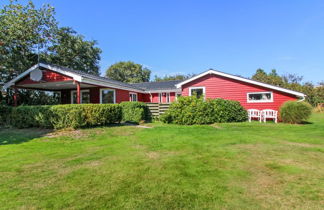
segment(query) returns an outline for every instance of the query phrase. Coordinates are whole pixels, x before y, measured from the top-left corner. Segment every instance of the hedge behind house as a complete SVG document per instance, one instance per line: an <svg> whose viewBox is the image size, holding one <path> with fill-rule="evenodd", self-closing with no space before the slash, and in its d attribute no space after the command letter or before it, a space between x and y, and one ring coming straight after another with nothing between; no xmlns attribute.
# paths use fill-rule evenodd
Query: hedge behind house
<svg viewBox="0 0 324 210"><path fill-rule="evenodd" d="M66 128L76 128L98 126L106 125L114 123L119 123L122 119L122 108L117 104L71 104L67 105L39 106L21 106L13 108L11 112L11 125L18 128L38 127L47 128L53 128L57 129Z"/></svg>
<svg viewBox="0 0 324 210"><path fill-rule="evenodd" d="M129 122L138 123L142 121L149 120L150 120L149 111L147 105L143 102L123 102L119 105L122 107L122 121Z"/></svg>
<svg viewBox="0 0 324 210"><path fill-rule="evenodd" d="M198 98L194 96L189 97L179 97L178 100L172 103L166 113L161 116L161 121L167 123L173 123L186 125L199 124L208 124L222 122L241 122L247 120L247 111L241 106L239 102L221 99L207 99L206 101L202 98Z"/></svg>

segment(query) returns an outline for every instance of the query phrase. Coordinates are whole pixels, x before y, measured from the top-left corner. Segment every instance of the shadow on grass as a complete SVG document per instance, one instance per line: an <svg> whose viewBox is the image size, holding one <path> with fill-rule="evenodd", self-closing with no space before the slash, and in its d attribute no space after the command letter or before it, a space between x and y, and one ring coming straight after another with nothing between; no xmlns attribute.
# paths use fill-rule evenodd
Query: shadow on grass
<svg viewBox="0 0 324 210"><path fill-rule="evenodd" d="M25 129L5 128L0 128L0 145L18 144L22 143L27 142L36 138L42 137L43 136L53 131L49 129L41 129L33 128Z"/></svg>

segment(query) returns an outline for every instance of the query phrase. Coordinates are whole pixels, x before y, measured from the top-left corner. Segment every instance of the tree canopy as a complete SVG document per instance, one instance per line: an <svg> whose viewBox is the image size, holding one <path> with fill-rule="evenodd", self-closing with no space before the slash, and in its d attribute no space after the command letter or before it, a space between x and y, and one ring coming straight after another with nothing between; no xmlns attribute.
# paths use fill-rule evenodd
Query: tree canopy
<svg viewBox="0 0 324 210"><path fill-rule="evenodd" d="M194 76L196 75L194 74L177 74L173 75L166 75L162 77L160 77L156 75L155 74L154 81L157 82L164 81L179 80L185 80Z"/></svg>
<svg viewBox="0 0 324 210"><path fill-rule="evenodd" d="M96 45L96 41L86 41L83 36L78 34L72 29L67 27L59 28L58 23L55 17L55 10L51 5L46 4L37 9L31 0L26 4L21 4L16 0L8 0L8 4L3 6L0 10L0 82L6 82L18 75L40 61L51 63L84 71L89 73L98 74L99 70L99 64L101 50ZM46 94L35 93L35 91L20 90L20 95L21 103L34 104L41 104ZM8 93L8 100L12 99L10 90Z"/></svg>
<svg viewBox="0 0 324 210"><path fill-rule="evenodd" d="M114 64L109 67L106 72L106 77L119 81L123 82L132 83L149 82L150 78L151 71L145 67L144 68L141 64L137 64L131 61L122 61Z"/></svg>
<svg viewBox="0 0 324 210"><path fill-rule="evenodd" d="M316 87L315 86L312 82L303 82L303 77L298 75L294 74L279 75L275 69L271 70L271 72L267 73L262 69L257 69L255 74L252 77L252 79L258 81L289 89L301 92L307 95L306 99L310 104L315 105L319 103L323 103L324 101L324 94L322 86Z"/></svg>

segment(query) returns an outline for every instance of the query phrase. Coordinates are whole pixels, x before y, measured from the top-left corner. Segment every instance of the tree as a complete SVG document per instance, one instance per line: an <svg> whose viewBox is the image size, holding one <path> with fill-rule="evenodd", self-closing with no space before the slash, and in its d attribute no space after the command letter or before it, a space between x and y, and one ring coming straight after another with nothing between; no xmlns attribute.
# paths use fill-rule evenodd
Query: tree
<svg viewBox="0 0 324 210"><path fill-rule="evenodd" d="M9 4L4 6L0 11L0 38L1 42L0 55L0 81L6 82L27 69L37 62L37 53L39 49L42 49L51 43L50 37L57 29L57 23L54 16L54 8L49 5L43 5L40 9L36 9L33 3L30 0L26 6L17 3L13 0L10 0Z"/></svg>
<svg viewBox="0 0 324 210"><path fill-rule="evenodd" d="M101 49L96 47L97 41L86 41L83 36L76 33L72 28L67 27L63 27L58 30L56 34L56 38L54 44L48 48L48 52L41 58L47 62L60 65L74 69L84 71L92 74L99 75L99 64Z"/></svg>
<svg viewBox="0 0 324 210"><path fill-rule="evenodd" d="M98 74L98 62L100 58L101 50L95 46L96 41L85 41L83 37L70 28L58 28L58 24L55 18L55 11L53 7L47 4L37 9L31 0L25 5L19 4L17 0L9 0L8 5L4 5L0 10L0 82L7 82L16 76L29 68L40 61L51 62L51 63L77 69L91 73ZM20 90L20 102L26 104L41 104L47 101L52 104L52 94L47 94L42 91ZM12 95L12 91L8 90L6 101L11 103Z"/></svg>
<svg viewBox="0 0 324 210"><path fill-rule="evenodd" d="M140 64L136 64L136 63L129 61L125 62L121 61L123 62L118 62L112 65L107 69L106 73L106 77L119 81L123 82L132 83L148 82L150 78L151 71Z"/></svg>
<svg viewBox="0 0 324 210"><path fill-rule="evenodd" d="M289 74L281 76L277 73L277 71L273 69L270 73L266 73L263 69L257 69L255 74L252 77L252 79L269 84L270 84L297 91L303 93L307 95L306 100L308 102L314 106L324 101L324 94L323 90L324 90L321 86L317 87L315 87L313 83L309 82L303 82L303 77L295 74Z"/></svg>
<svg viewBox="0 0 324 210"><path fill-rule="evenodd" d="M156 74L154 80L156 82L164 81L179 80L185 80L194 76L196 75L194 74L189 74L185 75L181 74L178 74L174 75L166 75L163 77L158 77Z"/></svg>

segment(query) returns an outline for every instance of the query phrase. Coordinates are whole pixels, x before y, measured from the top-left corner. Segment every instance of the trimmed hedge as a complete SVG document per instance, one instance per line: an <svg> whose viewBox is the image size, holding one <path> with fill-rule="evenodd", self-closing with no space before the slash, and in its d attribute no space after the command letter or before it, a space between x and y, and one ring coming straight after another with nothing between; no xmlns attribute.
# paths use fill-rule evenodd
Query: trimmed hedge
<svg viewBox="0 0 324 210"><path fill-rule="evenodd" d="M122 108L117 104L71 104L67 105L39 106L21 106L13 108L11 114L11 125L18 128L38 127L47 128L53 128L57 129L68 128L76 128L98 126L106 125L114 123L120 123L122 119Z"/></svg>
<svg viewBox="0 0 324 210"><path fill-rule="evenodd" d="M203 98L198 98L194 96L189 97L179 97L177 101L173 102L167 112L160 117L161 121L167 123L171 123L187 125L200 124L207 124L225 122L242 122L247 120L247 111L241 106L239 102L235 101L220 99L209 99L205 101Z"/></svg>
<svg viewBox="0 0 324 210"><path fill-rule="evenodd" d="M122 121L129 122L138 123L142 121L149 120L149 112L148 108L146 104L142 102L123 102L120 104L122 108Z"/></svg>
<svg viewBox="0 0 324 210"><path fill-rule="evenodd" d="M309 118L312 112L312 107L309 103L303 102L293 101L290 101L286 102L281 106L280 111L281 120L286 123L297 124L301 123Z"/></svg>
<svg viewBox="0 0 324 210"><path fill-rule="evenodd" d="M10 114L12 109L13 108L5 105L1 105L0 103L0 126L8 125L9 124Z"/></svg>

